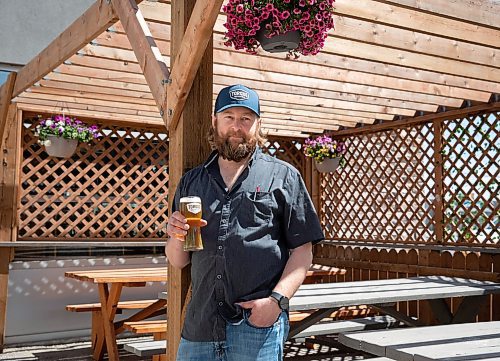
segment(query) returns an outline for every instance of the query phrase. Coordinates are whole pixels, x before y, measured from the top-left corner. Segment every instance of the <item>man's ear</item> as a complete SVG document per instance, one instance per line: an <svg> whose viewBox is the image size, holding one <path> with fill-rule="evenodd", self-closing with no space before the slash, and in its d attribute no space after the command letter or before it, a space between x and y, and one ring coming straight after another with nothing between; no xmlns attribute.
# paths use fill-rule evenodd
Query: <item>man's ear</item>
<svg viewBox="0 0 500 361"><path fill-rule="evenodd" d="M217 119L215 115L212 115L212 127L215 129L216 128L215 123L216 123L216 119Z"/></svg>

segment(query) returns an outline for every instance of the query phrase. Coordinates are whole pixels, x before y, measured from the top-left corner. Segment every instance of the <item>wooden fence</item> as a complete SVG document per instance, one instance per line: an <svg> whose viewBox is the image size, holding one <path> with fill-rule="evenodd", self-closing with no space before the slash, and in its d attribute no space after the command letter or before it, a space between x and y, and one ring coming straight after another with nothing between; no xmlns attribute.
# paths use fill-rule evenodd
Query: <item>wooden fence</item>
<svg viewBox="0 0 500 361"><path fill-rule="evenodd" d="M338 246L333 243L327 244L320 244L315 247L314 263L339 267L348 270L345 275L337 276L336 281L349 281L396 278L403 278L420 275L437 275L468 278L500 282L500 254L454 251L445 251L422 249L400 249L393 247L362 247ZM432 324L431 313L425 301L403 302L398 304L398 309L410 316L416 316L428 324ZM478 321L500 320L500 295L490 295L482 307L478 317ZM452 306L452 312L460 305L460 299L448 300Z"/></svg>
<svg viewBox="0 0 500 361"><path fill-rule="evenodd" d="M368 134L348 136L344 139L348 146L347 165L341 170L321 176L320 195L321 220L328 239L347 241L355 240L381 244L425 244L486 247L500 248L500 204L498 180L500 176L498 157L500 146L500 113L495 111L471 115L462 118L441 120Z"/></svg>
<svg viewBox="0 0 500 361"><path fill-rule="evenodd" d="M103 125L101 129L101 138L90 145L80 143L76 153L69 159L59 159L47 156L34 134L38 119L26 119L23 131L23 157L21 177L22 191L20 199L18 240L58 240L136 240L147 239L158 240L164 238L168 213L168 139L163 129L142 129ZM303 172L304 162L298 143L284 138L271 138L263 151L289 162Z"/></svg>

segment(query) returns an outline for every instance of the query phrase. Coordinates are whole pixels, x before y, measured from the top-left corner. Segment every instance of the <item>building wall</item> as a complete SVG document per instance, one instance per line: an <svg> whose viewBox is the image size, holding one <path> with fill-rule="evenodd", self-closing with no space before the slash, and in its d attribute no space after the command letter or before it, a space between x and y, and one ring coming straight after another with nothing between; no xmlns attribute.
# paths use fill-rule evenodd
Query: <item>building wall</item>
<svg viewBox="0 0 500 361"><path fill-rule="evenodd" d="M65 259L46 261L15 261L10 264L7 306L7 313L5 343L9 345L16 344L58 340L71 338L90 337L91 323L91 312L78 313L66 311L65 306L69 304L91 303L98 302L99 298L97 285L64 277L64 272L82 269L104 269L158 267L166 267L166 260L165 256L133 257L122 257ZM123 287L121 300L131 300L154 299L158 298L158 293L166 290L167 286L165 282L148 282L146 287ZM122 315L117 315L118 320L132 315L133 311L124 311Z"/></svg>
<svg viewBox="0 0 500 361"><path fill-rule="evenodd" d="M42 50L59 34L88 8L95 0L1 0L0 1L0 69L5 69L9 65L24 65Z"/></svg>

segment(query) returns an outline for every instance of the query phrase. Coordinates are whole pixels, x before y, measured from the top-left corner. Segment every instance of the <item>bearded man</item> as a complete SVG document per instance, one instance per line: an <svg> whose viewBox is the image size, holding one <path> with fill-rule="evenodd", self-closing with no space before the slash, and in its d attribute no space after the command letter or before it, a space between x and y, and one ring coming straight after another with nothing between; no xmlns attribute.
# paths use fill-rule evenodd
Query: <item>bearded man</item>
<svg viewBox="0 0 500 361"><path fill-rule="evenodd" d="M261 147L266 141L261 130L259 97L255 91L242 85L232 85L221 90L216 100L209 140L213 151L206 162L186 173L179 182L167 228L169 239L165 248L168 261L175 267L182 268L191 262L192 297L188 306L177 356L177 361L257 361L282 360L284 344L289 330L288 315L288 302L302 283L312 262L312 244L321 241L324 237L318 218L299 172L292 165L262 153ZM184 216L178 211L180 197L197 196L202 199L202 236L204 247L202 251L188 252L183 250L183 243L189 227Z"/></svg>

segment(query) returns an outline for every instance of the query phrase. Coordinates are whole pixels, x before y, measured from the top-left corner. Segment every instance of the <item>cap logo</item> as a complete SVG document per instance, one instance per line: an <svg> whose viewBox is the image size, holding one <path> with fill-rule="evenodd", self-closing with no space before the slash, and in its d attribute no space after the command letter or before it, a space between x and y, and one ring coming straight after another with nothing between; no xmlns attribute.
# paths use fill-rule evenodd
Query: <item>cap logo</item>
<svg viewBox="0 0 500 361"><path fill-rule="evenodd" d="M249 93L244 90L231 90L229 93L229 97L234 100L241 101L249 99Z"/></svg>

